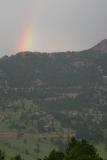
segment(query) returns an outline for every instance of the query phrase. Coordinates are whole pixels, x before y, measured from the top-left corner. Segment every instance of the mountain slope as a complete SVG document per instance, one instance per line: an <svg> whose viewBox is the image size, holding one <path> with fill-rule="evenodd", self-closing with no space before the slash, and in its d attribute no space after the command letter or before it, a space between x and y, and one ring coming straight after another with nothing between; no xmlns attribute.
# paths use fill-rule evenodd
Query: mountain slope
<svg viewBox="0 0 107 160"><path fill-rule="evenodd" d="M65 132L69 130L71 133L73 129L78 136L87 136L93 139L100 137L100 140L103 136L103 132L106 128L107 116L107 63L107 57L106 50L107 46L106 39L99 44L92 48L86 51L76 52L68 52L48 54L48 53L41 54L41 53L26 52L20 53L10 57L4 57L0 59L0 116L1 114L0 123L8 126L6 127L30 131L39 132Z"/></svg>
<svg viewBox="0 0 107 160"><path fill-rule="evenodd" d="M107 53L107 39L106 39L102 41L92 48L92 50L97 51L104 53Z"/></svg>

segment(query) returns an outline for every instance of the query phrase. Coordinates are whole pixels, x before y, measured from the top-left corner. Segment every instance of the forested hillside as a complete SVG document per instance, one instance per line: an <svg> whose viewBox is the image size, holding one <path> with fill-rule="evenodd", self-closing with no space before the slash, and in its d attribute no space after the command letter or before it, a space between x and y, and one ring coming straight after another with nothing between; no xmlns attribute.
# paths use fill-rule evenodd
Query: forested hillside
<svg viewBox="0 0 107 160"><path fill-rule="evenodd" d="M75 134L80 137L85 137L90 139L99 141L106 139L107 123L107 54L106 52L107 46L106 40L91 49L85 51L77 52L72 52L54 53L50 54L48 53L26 52L19 53L15 55L9 57L5 56L0 59L0 124L7 128L33 132L40 133L52 133Z"/></svg>

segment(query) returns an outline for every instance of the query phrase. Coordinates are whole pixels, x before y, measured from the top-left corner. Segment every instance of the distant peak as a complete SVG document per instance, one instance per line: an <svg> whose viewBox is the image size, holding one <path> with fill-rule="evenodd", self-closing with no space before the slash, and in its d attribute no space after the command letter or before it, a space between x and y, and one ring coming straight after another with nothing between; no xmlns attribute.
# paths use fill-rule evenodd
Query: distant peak
<svg viewBox="0 0 107 160"><path fill-rule="evenodd" d="M105 39L103 40L92 48L91 49L95 51L104 52L102 53L107 53L107 39Z"/></svg>

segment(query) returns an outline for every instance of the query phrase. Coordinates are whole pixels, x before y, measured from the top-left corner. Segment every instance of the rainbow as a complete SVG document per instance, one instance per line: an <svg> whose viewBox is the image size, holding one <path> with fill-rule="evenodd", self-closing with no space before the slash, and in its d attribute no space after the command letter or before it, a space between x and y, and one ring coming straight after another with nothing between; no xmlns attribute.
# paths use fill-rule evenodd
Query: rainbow
<svg viewBox="0 0 107 160"><path fill-rule="evenodd" d="M35 23L36 18L35 20L36 16L37 18L37 13L38 7L37 9L38 4L37 2L39 1L35 0L33 2L32 0L29 8L32 8L28 11L30 11L29 14L28 18L27 16L27 20L23 25L25 26L21 27L21 31L19 31L19 36L18 41L16 45L16 49L18 52L29 51L33 51L31 50L35 49L35 43L36 45L35 38L37 36L35 31L37 30L37 28L35 29L36 23L35 25L36 21ZM36 10L36 15L35 13Z"/></svg>
<svg viewBox="0 0 107 160"><path fill-rule="evenodd" d="M35 32L34 34L35 30L34 27L32 23L30 23L27 25L26 26L22 33L20 38L19 39L17 50L18 51L23 51L21 52L26 51L32 51L33 47L34 37Z"/></svg>

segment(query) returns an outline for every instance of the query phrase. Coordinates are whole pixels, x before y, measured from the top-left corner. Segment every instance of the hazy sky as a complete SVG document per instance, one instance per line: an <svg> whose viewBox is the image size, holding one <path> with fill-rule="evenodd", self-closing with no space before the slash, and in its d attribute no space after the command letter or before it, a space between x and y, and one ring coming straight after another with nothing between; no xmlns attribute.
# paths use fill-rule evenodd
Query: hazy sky
<svg viewBox="0 0 107 160"><path fill-rule="evenodd" d="M80 50L88 48L94 45L98 42L106 38L107 38L107 0L0 0L0 55L9 54L14 54L19 51L23 50L40 51L46 51L51 52L55 51Z"/></svg>

